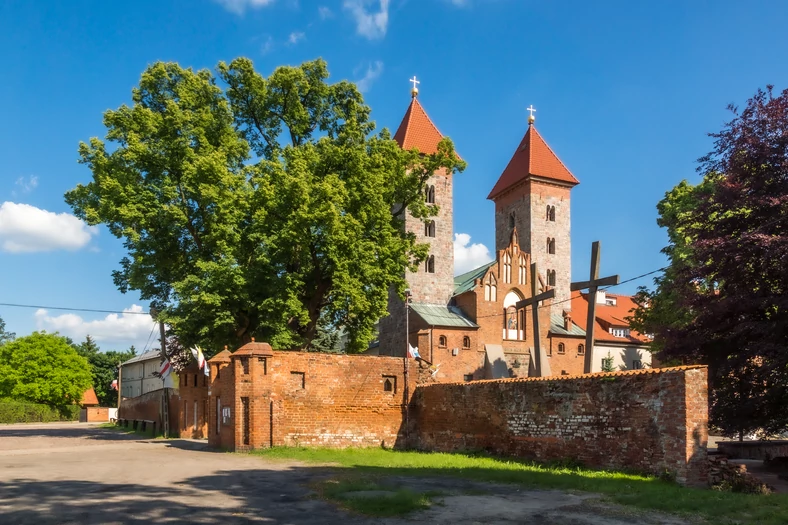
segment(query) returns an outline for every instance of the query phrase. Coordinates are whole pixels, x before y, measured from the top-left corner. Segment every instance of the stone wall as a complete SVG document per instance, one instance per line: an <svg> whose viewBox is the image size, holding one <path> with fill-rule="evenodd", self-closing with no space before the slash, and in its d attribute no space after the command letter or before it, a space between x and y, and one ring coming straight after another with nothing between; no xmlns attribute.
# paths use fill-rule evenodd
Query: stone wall
<svg viewBox="0 0 788 525"><path fill-rule="evenodd" d="M169 427L172 432L177 432L179 428L179 422L181 417L180 406L180 398L176 390L169 388L165 389L160 389L132 398L123 398L118 411L118 418L130 420L144 420L155 421L157 431L163 429L161 415L161 403L162 395L167 394L169 401L168 409L169 411Z"/></svg>
<svg viewBox="0 0 788 525"><path fill-rule="evenodd" d="M636 470L657 475L670 471L681 484L702 485L707 483L707 369L703 367L679 367L675 368L547 378L510 379L459 384L436 384L419 387L415 392L411 410L417 447L425 450L449 452L483 450L499 455L520 457L539 461L572 460L593 467Z"/></svg>

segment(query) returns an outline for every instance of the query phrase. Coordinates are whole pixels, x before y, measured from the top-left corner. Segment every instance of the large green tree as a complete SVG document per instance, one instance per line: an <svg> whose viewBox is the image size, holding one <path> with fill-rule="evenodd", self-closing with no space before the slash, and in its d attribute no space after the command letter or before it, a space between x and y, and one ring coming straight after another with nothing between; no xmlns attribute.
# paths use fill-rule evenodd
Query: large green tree
<svg viewBox="0 0 788 525"><path fill-rule="evenodd" d="M113 380L118 379L118 365L136 355L134 345L125 351L101 351L99 346L89 334L84 342L74 346L78 354L86 359L91 366L92 383L98 399L101 406L116 406L117 400L117 391L113 389L111 385Z"/></svg>
<svg viewBox="0 0 788 525"><path fill-rule="evenodd" d="M80 402L84 391L93 386L89 363L69 344L67 339L56 334L50 334L43 332L35 332L29 336L21 337L0 346L0 396L27 400L56 407L62 407Z"/></svg>
<svg viewBox="0 0 788 525"><path fill-rule="evenodd" d="M185 69L173 63L156 63L147 69L132 94L132 104L104 113L109 148L98 137L80 145L80 160L92 170L94 180L65 194L76 214L91 224L105 224L112 234L122 239L128 252L114 278L121 291L138 290L144 300L150 300L184 345L203 344L210 352L257 337L279 348L310 347L321 325L332 331L341 325L350 334L349 349L362 350L373 337L375 321L386 314L388 289L405 290L404 267L415 267L426 255L426 248L403 229L403 212L423 219L437 213L437 206L427 205L422 197L426 179L437 170L457 171L465 167L446 138L435 155L401 150L385 130L375 135L369 108L352 82L329 83L326 64L320 59L294 67L279 67L267 78L255 71L250 60L241 58L218 66L219 81L210 71Z"/></svg>
<svg viewBox="0 0 788 525"><path fill-rule="evenodd" d="M715 140L714 150L699 160L703 181L696 187L683 182L667 194L659 206L661 225L667 227L670 243L665 250L670 259L670 266L653 291L643 290L638 297L641 306L634 318L637 329L654 335L662 361L709 364L710 381L711 421L729 435L741 436L752 431L782 432L788 429L788 322L788 153L788 89L775 97L770 86L766 91L758 91L742 110L731 107L735 117L718 133L710 134Z"/></svg>

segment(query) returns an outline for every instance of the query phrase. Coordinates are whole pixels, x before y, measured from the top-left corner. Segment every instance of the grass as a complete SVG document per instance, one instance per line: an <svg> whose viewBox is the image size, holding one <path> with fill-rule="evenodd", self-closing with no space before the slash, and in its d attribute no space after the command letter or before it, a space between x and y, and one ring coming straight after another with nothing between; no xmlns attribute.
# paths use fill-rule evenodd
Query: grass
<svg viewBox="0 0 788 525"><path fill-rule="evenodd" d="M310 463L331 464L346 469L345 475L364 476L381 479L385 476L448 476L480 481L517 484L531 488L585 491L602 494L610 501L640 509L673 513L700 518L716 525L783 525L788 523L788 495L776 494L766 496L742 494L684 487L652 477L629 473L587 469L575 466L548 465L469 454L427 453L385 450L376 448L334 449L279 447L254 451L256 455L272 459L294 459Z"/></svg>
<svg viewBox="0 0 788 525"><path fill-rule="evenodd" d="M125 428L120 426L113 423L104 423L100 425L99 424L99 428L108 429L127 434L136 434L149 437L156 437L153 433L153 428L145 431L139 430L135 430L131 428Z"/></svg>
<svg viewBox="0 0 788 525"><path fill-rule="evenodd" d="M416 493L408 489L393 489L367 477L362 478L334 479L319 482L315 488L324 499L330 500L342 507L351 510L370 516L385 517L403 515L418 510L424 510L432 506L432 498L439 496L440 492ZM380 491L380 494L370 494L369 491Z"/></svg>

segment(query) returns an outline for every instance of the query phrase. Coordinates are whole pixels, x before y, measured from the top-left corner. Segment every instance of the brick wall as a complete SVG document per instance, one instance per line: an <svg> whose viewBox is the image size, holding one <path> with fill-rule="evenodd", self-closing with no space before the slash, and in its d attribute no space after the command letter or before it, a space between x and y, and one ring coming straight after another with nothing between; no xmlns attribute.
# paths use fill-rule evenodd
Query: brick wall
<svg viewBox="0 0 788 525"><path fill-rule="evenodd" d="M585 355L579 352L578 346L582 344L585 348L585 336L565 336L554 334L550 334L547 349L547 353L552 375L554 376L567 375L580 375L584 373L584 363ZM563 344L564 354L560 353L560 344Z"/></svg>
<svg viewBox="0 0 788 525"><path fill-rule="evenodd" d="M123 398L118 411L118 418L132 420L146 420L155 421L157 432L163 428L160 409L162 396L166 391L169 399L169 426L174 433L179 427L179 421L181 417L180 406L181 406L179 394L174 389L168 388L156 390L133 398Z"/></svg>
<svg viewBox="0 0 788 525"><path fill-rule="evenodd" d="M173 432L184 438L205 438L209 435L207 426L208 418L208 393L209 379L202 371L197 368L196 364L192 364L178 375L178 392L180 399L178 403L179 418L177 427L173 427Z"/></svg>
<svg viewBox="0 0 788 525"><path fill-rule="evenodd" d="M658 475L667 470L674 473L680 483L698 485L706 483L707 369L703 367L680 367L667 369L618 372L578 377L513 379L456 384L434 384L419 387L414 394L411 411L416 444L421 449L439 451L485 450L496 454L521 457L540 461L575 460L592 467L630 469Z"/></svg>
<svg viewBox="0 0 788 525"><path fill-rule="evenodd" d="M105 407L86 407L81 409L80 418L80 422L109 422L109 408Z"/></svg>

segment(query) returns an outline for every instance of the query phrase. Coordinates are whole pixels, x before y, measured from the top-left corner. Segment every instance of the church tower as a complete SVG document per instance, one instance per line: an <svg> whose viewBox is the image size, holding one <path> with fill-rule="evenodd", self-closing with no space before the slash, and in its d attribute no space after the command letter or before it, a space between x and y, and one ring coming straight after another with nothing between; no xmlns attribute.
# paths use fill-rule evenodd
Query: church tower
<svg viewBox="0 0 788 525"><path fill-rule="evenodd" d="M438 214L427 221L415 218L405 211L405 230L415 234L418 243L430 244L429 257L421 264L416 272L404 271L411 294L411 302L415 304L441 305L445 308L453 294L454 287L453 232L453 181L451 172L436 172L426 182L425 200L440 207ZM428 116L418 100L417 81L414 76L411 102L393 138L404 149L415 149L424 154L436 153L438 144L443 136ZM379 336L381 355L403 355L405 348L405 304L395 293L391 293L389 299L389 315L380 320Z"/></svg>
<svg viewBox="0 0 788 525"><path fill-rule="evenodd" d="M502 250L508 245L513 229L517 230L521 249L529 251L533 262L538 264L540 276L547 285L557 291L551 313L560 315L563 310L571 310L570 292L571 272L570 201L570 192L579 182L546 143L534 126L535 117L531 106L527 132L488 197L495 205L496 250Z"/></svg>

